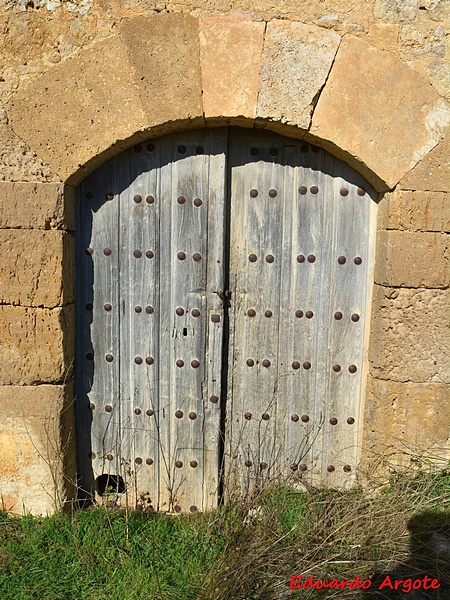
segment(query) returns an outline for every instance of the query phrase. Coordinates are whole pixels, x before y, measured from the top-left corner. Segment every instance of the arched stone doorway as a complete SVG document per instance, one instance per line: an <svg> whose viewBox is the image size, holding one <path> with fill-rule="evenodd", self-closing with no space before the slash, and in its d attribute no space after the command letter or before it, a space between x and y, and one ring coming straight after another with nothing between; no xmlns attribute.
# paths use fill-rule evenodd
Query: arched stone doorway
<svg viewBox="0 0 450 600"><path fill-rule="evenodd" d="M260 479L291 478L334 486L347 486L355 482L364 389L366 336L372 282L373 242L377 195L365 180L345 164L315 146L266 132L222 128L179 134L140 144L111 160L84 181L79 189L77 234L78 334L76 367L79 464L82 488L91 494L97 477L107 474L122 478L129 491L160 509L193 510L211 507L217 502L222 473L226 484L244 491Z"/></svg>

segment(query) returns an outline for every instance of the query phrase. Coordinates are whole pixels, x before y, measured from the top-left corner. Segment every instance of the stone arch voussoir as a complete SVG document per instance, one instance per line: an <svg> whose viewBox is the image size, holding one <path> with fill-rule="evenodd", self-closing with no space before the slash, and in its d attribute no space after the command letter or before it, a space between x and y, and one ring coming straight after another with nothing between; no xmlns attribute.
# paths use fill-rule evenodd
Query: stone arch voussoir
<svg viewBox="0 0 450 600"><path fill-rule="evenodd" d="M439 142L450 121L450 106L417 73L388 53L376 49L360 38L348 35L342 39L334 32L302 23L275 19L266 23L225 16L198 18L185 14L163 14L124 19L115 35L84 48L76 55L53 67L41 77L17 92L7 111L13 129L63 181L75 185L107 159L139 141L183 129L229 124L266 128L316 143L346 161L363 175L380 191L391 189Z"/></svg>

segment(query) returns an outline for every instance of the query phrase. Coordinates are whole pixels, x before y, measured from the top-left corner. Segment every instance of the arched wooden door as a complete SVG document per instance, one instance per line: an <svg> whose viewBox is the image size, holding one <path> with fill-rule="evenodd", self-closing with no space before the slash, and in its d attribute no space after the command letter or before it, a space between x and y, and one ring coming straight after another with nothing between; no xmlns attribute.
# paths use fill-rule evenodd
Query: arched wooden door
<svg viewBox="0 0 450 600"><path fill-rule="evenodd" d="M137 503L157 509L200 510L216 505L221 479L229 486L245 490L260 478L293 477L320 484L344 486L354 481L357 460L366 335L373 257L374 192L361 176L326 152L305 143L254 130L210 129L171 136L136 146L103 165L79 187L77 237L77 318L76 403L80 486L89 495L109 482L125 486Z"/></svg>

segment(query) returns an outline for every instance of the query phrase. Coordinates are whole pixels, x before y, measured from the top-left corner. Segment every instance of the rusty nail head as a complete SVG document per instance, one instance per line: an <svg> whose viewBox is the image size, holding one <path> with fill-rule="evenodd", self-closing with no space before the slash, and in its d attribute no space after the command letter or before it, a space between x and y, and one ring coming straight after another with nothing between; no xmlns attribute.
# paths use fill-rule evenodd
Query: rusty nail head
<svg viewBox="0 0 450 600"><path fill-rule="evenodd" d="M197 418L197 414L194 412L190 412L189 415L189 419L191 420L195 420Z"/></svg>
<svg viewBox="0 0 450 600"><path fill-rule="evenodd" d="M269 197L274 198L277 196L277 190L273 189L270 189L269 192Z"/></svg>
<svg viewBox="0 0 450 600"><path fill-rule="evenodd" d="M134 202L137 203L141 203L142 201L142 196L140 194L136 194L134 197Z"/></svg>
<svg viewBox="0 0 450 600"><path fill-rule="evenodd" d="M106 361L108 362L112 362L113 360L113 355L111 354L107 354L105 357Z"/></svg>
<svg viewBox="0 0 450 600"><path fill-rule="evenodd" d="M271 318L273 314L271 310L266 310L265 313L264 313L267 318Z"/></svg>
<svg viewBox="0 0 450 600"><path fill-rule="evenodd" d="M90 352L86 354L86 359L89 360L93 360L94 358L94 354L91 352Z"/></svg>
<svg viewBox="0 0 450 600"><path fill-rule="evenodd" d="M292 416L291 414L291 420L294 422L298 422L299 420L299 416L297 414L293 414Z"/></svg>
<svg viewBox="0 0 450 600"><path fill-rule="evenodd" d="M112 252L113 251L109 248L105 248L103 251L104 255L106 256L110 256Z"/></svg>
<svg viewBox="0 0 450 600"><path fill-rule="evenodd" d="M200 253L194 253L193 255L193 259L195 262L199 262L201 260L202 256Z"/></svg>
<svg viewBox="0 0 450 600"><path fill-rule="evenodd" d="M146 257L150 259L154 257L154 255L153 251L149 250L147 250L146 253Z"/></svg>
<svg viewBox="0 0 450 600"><path fill-rule="evenodd" d="M183 466L183 462L179 460L177 462L176 460L175 466L178 468L182 468Z"/></svg>
<svg viewBox="0 0 450 600"><path fill-rule="evenodd" d="M264 359L262 363L262 365L266 368L270 367L271 365L271 364L270 360L266 359Z"/></svg>
<svg viewBox="0 0 450 600"><path fill-rule="evenodd" d="M182 145L181 145L179 146L178 147L178 152L182 154L186 152L186 146Z"/></svg>
<svg viewBox="0 0 450 600"><path fill-rule="evenodd" d="M89 456L91 459L95 459L96 458L96 454L93 452L91 452L90 451Z"/></svg>
<svg viewBox="0 0 450 600"><path fill-rule="evenodd" d="M252 262L256 262L257 258L258 257L254 254L250 254L249 257L249 261Z"/></svg>
<svg viewBox="0 0 450 600"><path fill-rule="evenodd" d="M94 410L95 408L95 404L93 403L89 403L89 408L90 410ZM106 411L106 408L105 409Z"/></svg>
<svg viewBox="0 0 450 600"><path fill-rule="evenodd" d="M269 264L274 262L274 256L270 254L266 256L266 262L269 263Z"/></svg>
<svg viewBox="0 0 450 600"><path fill-rule="evenodd" d="M193 506L190 506L190 512L192 512L193 513L198 511L197 507L195 505L191 505Z"/></svg>
<svg viewBox="0 0 450 600"><path fill-rule="evenodd" d="M247 316L251 317L255 317L256 315L256 311L253 309L249 309L247 312Z"/></svg>
<svg viewBox="0 0 450 600"><path fill-rule="evenodd" d="M344 256L339 256L338 259L338 263L342 265L346 263L346 257Z"/></svg>
<svg viewBox="0 0 450 600"><path fill-rule="evenodd" d="M366 190L363 188L359 187L357 191L358 195L360 196L364 196L366 194Z"/></svg>
<svg viewBox="0 0 450 600"><path fill-rule="evenodd" d="M186 201L186 198L183 196L178 196L177 201L177 202L179 205L183 205Z"/></svg>
<svg viewBox="0 0 450 600"><path fill-rule="evenodd" d="M252 465L253 464L252 461L248 460L245 461L245 466L248 468L250 468Z"/></svg>
<svg viewBox="0 0 450 600"><path fill-rule="evenodd" d="M334 417L332 419L331 417L329 421L331 425L337 425L338 421L338 419Z"/></svg>
<svg viewBox="0 0 450 600"><path fill-rule="evenodd" d="M181 260L185 260L186 258L186 254L183 252L179 252L177 255L178 259Z"/></svg>
<svg viewBox="0 0 450 600"><path fill-rule="evenodd" d="M263 470L267 469L268 466L266 462L261 462L260 465L260 469Z"/></svg>
<svg viewBox="0 0 450 600"><path fill-rule="evenodd" d="M295 316L298 318L302 318L304 313L303 312L302 310L298 310L295 312Z"/></svg>
<svg viewBox="0 0 450 600"><path fill-rule="evenodd" d="M114 196L111 192L106 194L106 200L108 201L112 201L114 197Z"/></svg>
<svg viewBox="0 0 450 600"><path fill-rule="evenodd" d="M142 462L142 458L138 457L136 457L134 462L139 465L142 464L143 460Z"/></svg>
<svg viewBox="0 0 450 600"><path fill-rule="evenodd" d="M194 460L192 460L191 462L190 460L190 465L192 468L196 468L198 466L198 462Z"/></svg>
<svg viewBox="0 0 450 600"><path fill-rule="evenodd" d="M192 316L195 317L199 317L200 315L200 311L197 309L193 309L191 313Z"/></svg>
<svg viewBox="0 0 450 600"><path fill-rule="evenodd" d="M348 419L347 417L347 423L351 425L354 424L355 420L353 417L349 417Z"/></svg>
<svg viewBox="0 0 450 600"><path fill-rule="evenodd" d="M343 187L340 190L340 195L345 197L346 196L348 195L349 191L347 188Z"/></svg>
<svg viewBox="0 0 450 600"><path fill-rule="evenodd" d="M106 405L105 407L105 411L108 413L111 413L113 409L114 408L110 405Z"/></svg>
<svg viewBox="0 0 450 600"><path fill-rule="evenodd" d="M140 356L136 356L134 359L134 362L138 365L142 364L143 361L141 357Z"/></svg>
<svg viewBox="0 0 450 600"><path fill-rule="evenodd" d="M358 322L360 318L361 317L357 314L355 313L351 315L351 320L354 322Z"/></svg>
<svg viewBox="0 0 450 600"><path fill-rule="evenodd" d="M176 362L176 365L179 367L183 367L184 365L184 361L180 359L179 358Z"/></svg>
<svg viewBox="0 0 450 600"><path fill-rule="evenodd" d="M184 414L183 411L179 410L178 409L175 413L176 418L180 419L182 418Z"/></svg>
<svg viewBox="0 0 450 600"><path fill-rule="evenodd" d="M247 412L244 414L244 418L247 420L250 420L252 418L252 414L251 412Z"/></svg>
<svg viewBox="0 0 450 600"><path fill-rule="evenodd" d="M142 411L141 410L140 408L135 408L134 413L138 416L140 415Z"/></svg>
<svg viewBox="0 0 450 600"><path fill-rule="evenodd" d="M248 365L246 366L252 367L254 366L254 362L253 359L247 359L246 364Z"/></svg>
<svg viewBox="0 0 450 600"><path fill-rule="evenodd" d="M194 360L191 361L191 367L195 369L199 367L200 365L199 361L194 359Z"/></svg>
<svg viewBox="0 0 450 600"><path fill-rule="evenodd" d="M318 192L319 191L317 186L313 186L310 188L310 192L313 194L317 194Z"/></svg>
<svg viewBox="0 0 450 600"><path fill-rule="evenodd" d="M307 259L309 263L314 263L316 259L315 255L311 254L309 255L308 255Z"/></svg>
<svg viewBox="0 0 450 600"><path fill-rule="evenodd" d="M270 415L268 413L264 413L261 418L262 418L262 420L268 421L270 419Z"/></svg>
<svg viewBox="0 0 450 600"><path fill-rule="evenodd" d="M356 265L360 265L362 262L362 258L358 256L356 258L355 256L354 262Z"/></svg>
<svg viewBox="0 0 450 600"><path fill-rule="evenodd" d="M113 459L113 455L109 453L106 458L110 461L114 460Z"/></svg>
<svg viewBox="0 0 450 600"><path fill-rule="evenodd" d="M154 202L154 197L151 195L147 195L146 198L146 202L149 204L153 204Z"/></svg>
<svg viewBox="0 0 450 600"><path fill-rule="evenodd" d="M353 374L356 373L357 369L356 365L350 365L348 369L349 372Z"/></svg>
<svg viewBox="0 0 450 600"><path fill-rule="evenodd" d="M176 310L176 314L179 316L183 316L184 314L184 309L180 307L179 306Z"/></svg>
<svg viewBox="0 0 450 600"><path fill-rule="evenodd" d="M195 198L193 202L194 204L194 206L199 207L202 205L202 200L199 198Z"/></svg>
<svg viewBox="0 0 450 600"><path fill-rule="evenodd" d="M331 473L335 471L335 467L333 465L329 465L327 468L327 471Z"/></svg>
<svg viewBox="0 0 450 600"><path fill-rule="evenodd" d="M258 190L254 189L251 189L250 191L250 195L252 198L256 198L258 195Z"/></svg>
<svg viewBox="0 0 450 600"><path fill-rule="evenodd" d="M175 512L179 513L180 511L181 513L182 509L180 505L175 505L174 508Z"/></svg>
<svg viewBox="0 0 450 600"><path fill-rule="evenodd" d="M300 464L298 467L300 471L306 471L307 469L307 465L305 464Z"/></svg>
<svg viewBox="0 0 450 600"><path fill-rule="evenodd" d="M201 146L197 146L195 150L197 155L200 155L204 153L204 148Z"/></svg>
<svg viewBox="0 0 450 600"><path fill-rule="evenodd" d="M346 465L343 467L343 471L347 473L351 472L351 470L352 470L350 465Z"/></svg>
<svg viewBox="0 0 450 600"><path fill-rule="evenodd" d="M311 364L310 361L304 361L303 363L303 367L305 370L309 370L311 368Z"/></svg>
<svg viewBox="0 0 450 600"><path fill-rule="evenodd" d="M149 458L146 459L146 464L148 465L152 465L153 463L153 459Z"/></svg>
<svg viewBox="0 0 450 600"><path fill-rule="evenodd" d="M294 361L292 364L292 368L295 370L298 370L300 367L300 363L298 361Z"/></svg>
<svg viewBox="0 0 450 600"><path fill-rule="evenodd" d="M134 307L136 308L134 309L136 313L141 313L142 311L142 307L138 305Z"/></svg>
<svg viewBox="0 0 450 600"><path fill-rule="evenodd" d="M305 261L305 256L301 254L297 256L297 262L300 263L304 263Z"/></svg>
<svg viewBox="0 0 450 600"><path fill-rule="evenodd" d="M311 319L313 316L313 312L311 311L307 311L305 314L305 315L307 319Z"/></svg>
<svg viewBox="0 0 450 600"><path fill-rule="evenodd" d="M152 416L154 415L154 411L152 409L148 409L147 411L146 409L146 415L148 416Z"/></svg>
<svg viewBox="0 0 450 600"><path fill-rule="evenodd" d="M307 192L307 187L303 185L304 186L300 186L298 191L301 195L305 195Z"/></svg>
<svg viewBox="0 0 450 600"><path fill-rule="evenodd" d="M87 248L86 249L86 254L90 255L92 256L94 252L93 248L89 247Z"/></svg>
<svg viewBox="0 0 450 600"><path fill-rule="evenodd" d="M213 323L217 323L220 322L220 315L218 314L215 314L211 315L211 320Z"/></svg>
<svg viewBox="0 0 450 600"><path fill-rule="evenodd" d="M307 415L302 415L301 418L302 422L306 423L309 422L309 416Z"/></svg>
<svg viewBox="0 0 450 600"><path fill-rule="evenodd" d="M333 371L337 373L338 372L340 372L341 368L342 367L338 364L334 364L332 368L333 368Z"/></svg>
<svg viewBox="0 0 450 600"><path fill-rule="evenodd" d="M219 397L215 395L213 395L210 397L210 401L215 404L219 402Z"/></svg>
<svg viewBox="0 0 450 600"><path fill-rule="evenodd" d="M145 361L147 365L153 365L154 363L154 358L150 356L149 356L145 358Z"/></svg>
<svg viewBox="0 0 450 600"><path fill-rule="evenodd" d="M134 249L133 254L135 258L140 258L142 256L142 252L139 250L135 250Z"/></svg>
<svg viewBox="0 0 450 600"><path fill-rule="evenodd" d="M295 464L291 464L290 466L291 470L295 471L298 470L298 465L294 463Z"/></svg>
<svg viewBox="0 0 450 600"><path fill-rule="evenodd" d="M146 306L146 310L145 308L147 314L152 314L154 312L154 308L151 306L150 305Z"/></svg>
<svg viewBox="0 0 450 600"><path fill-rule="evenodd" d="M335 319L337 320L341 320L343 318L343 314L340 312L336 312L334 316Z"/></svg>

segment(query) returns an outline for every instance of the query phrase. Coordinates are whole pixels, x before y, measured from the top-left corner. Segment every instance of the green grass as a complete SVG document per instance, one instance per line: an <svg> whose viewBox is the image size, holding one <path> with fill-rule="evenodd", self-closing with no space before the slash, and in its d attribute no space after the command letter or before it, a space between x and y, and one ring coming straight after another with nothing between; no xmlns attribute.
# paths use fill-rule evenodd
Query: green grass
<svg viewBox="0 0 450 600"><path fill-rule="evenodd" d="M352 579L359 573L363 579L388 573L399 577L414 573L433 575L450 584L450 555L446 564L432 556L427 545L432 530L448 535L450 544L450 474L447 470L434 474L418 471L394 474L389 484L376 492L369 493L359 488L344 492L326 489L301 492L284 485L269 486L246 502L229 504L210 513L174 516L129 512L101 507L69 514L60 513L45 518L12 516L0 511L0 597L4 600L245 600L287 598L291 576L306 573L322 579ZM350 598L354 600L368 597L357 591L303 590L289 594L294 598ZM401 594L393 593L385 598L402 598Z"/></svg>

